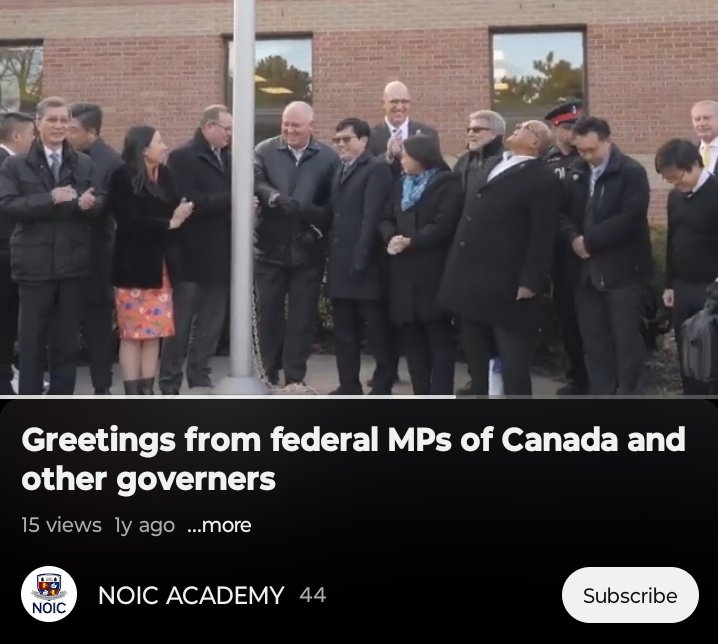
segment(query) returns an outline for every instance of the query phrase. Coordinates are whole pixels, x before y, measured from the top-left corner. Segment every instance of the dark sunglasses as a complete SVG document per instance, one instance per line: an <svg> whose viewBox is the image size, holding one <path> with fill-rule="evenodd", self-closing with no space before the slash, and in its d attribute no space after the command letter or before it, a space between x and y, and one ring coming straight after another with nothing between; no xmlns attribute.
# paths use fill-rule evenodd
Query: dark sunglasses
<svg viewBox="0 0 718 644"><path fill-rule="evenodd" d="M483 131L491 131L491 128L485 127L476 126L474 127L467 127L467 134L472 133L477 134Z"/></svg>

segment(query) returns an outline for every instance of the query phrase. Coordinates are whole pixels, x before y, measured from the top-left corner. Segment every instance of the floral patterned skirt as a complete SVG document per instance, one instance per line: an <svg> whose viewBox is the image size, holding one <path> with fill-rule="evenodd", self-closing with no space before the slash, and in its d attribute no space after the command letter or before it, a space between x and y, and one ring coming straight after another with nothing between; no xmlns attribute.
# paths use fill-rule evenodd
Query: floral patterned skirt
<svg viewBox="0 0 718 644"><path fill-rule="evenodd" d="M163 277L162 286L157 289L115 288L115 295L117 322L120 339L149 340L175 335L172 300L172 291L166 266L163 264Z"/></svg>

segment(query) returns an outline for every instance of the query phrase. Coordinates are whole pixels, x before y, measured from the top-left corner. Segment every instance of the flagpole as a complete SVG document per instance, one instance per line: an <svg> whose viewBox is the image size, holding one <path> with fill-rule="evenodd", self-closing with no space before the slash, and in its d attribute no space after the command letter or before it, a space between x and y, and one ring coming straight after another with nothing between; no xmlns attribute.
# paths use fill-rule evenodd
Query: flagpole
<svg viewBox="0 0 718 644"><path fill-rule="evenodd" d="M253 164L254 114L255 30L256 0L234 0L233 33L233 78L232 97L233 101L232 172L232 227L230 337L231 346L229 375L219 383L215 390L218 395L254 395L268 393L255 373L253 358L253 215L254 173Z"/></svg>

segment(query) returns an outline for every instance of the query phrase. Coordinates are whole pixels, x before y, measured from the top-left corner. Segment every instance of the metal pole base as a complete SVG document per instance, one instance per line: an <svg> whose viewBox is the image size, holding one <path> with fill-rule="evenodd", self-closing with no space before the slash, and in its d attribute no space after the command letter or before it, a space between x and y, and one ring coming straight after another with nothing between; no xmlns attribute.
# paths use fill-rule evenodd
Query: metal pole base
<svg viewBox="0 0 718 644"><path fill-rule="evenodd" d="M245 396L269 395L269 392L259 379L253 376L243 377L226 376L212 390L212 395L247 395Z"/></svg>

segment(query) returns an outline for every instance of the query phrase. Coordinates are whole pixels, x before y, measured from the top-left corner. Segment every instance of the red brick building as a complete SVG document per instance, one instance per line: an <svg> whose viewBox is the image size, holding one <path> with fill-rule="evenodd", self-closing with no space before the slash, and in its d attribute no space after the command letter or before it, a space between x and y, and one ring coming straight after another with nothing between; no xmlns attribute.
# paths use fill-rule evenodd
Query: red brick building
<svg viewBox="0 0 718 644"><path fill-rule="evenodd" d="M354 114L375 122L381 118L381 91L387 81L399 78L411 88L415 117L438 126L447 156L461 152L467 113L490 106L512 118L541 114L559 99L582 95L591 113L609 119L621 149L645 162L654 188L651 215L661 218L665 191L652 166L652 154L661 142L673 135L692 136L689 110L695 100L718 97L718 76L715 72L718 15L714 0L681 0L667 4L646 0L535 0L531 2L512 0L404 0L257 0L257 77L258 137L274 131L282 105L295 98L310 97L317 111L319 137L326 139L338 118ZM228 48L232 27L232 0L0 0L0 105L9 108L31 106L37 93L98 102L106 109L105 137L117 146L127 126L141 121L158 125L171 145L190 134L198 114L206 104L227 100Z"/></svg>

